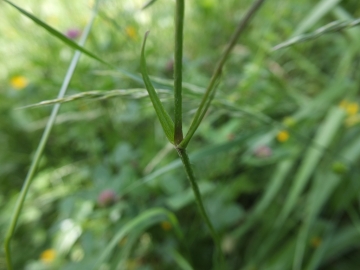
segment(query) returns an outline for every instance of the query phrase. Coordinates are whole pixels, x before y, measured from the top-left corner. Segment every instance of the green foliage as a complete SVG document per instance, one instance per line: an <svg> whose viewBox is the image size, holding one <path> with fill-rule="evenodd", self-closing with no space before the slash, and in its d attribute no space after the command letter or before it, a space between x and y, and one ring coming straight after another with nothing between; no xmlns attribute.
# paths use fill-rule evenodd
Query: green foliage
<svg viewBox="0 0 360 270"><path fill-rule="evenodd" d="M196 208L197 199L188 182L180 160L169 141L174 142L174 69L174 3L170 1L100 1L98 14L85 45L80 48L76 39L66 38L69 28L83 31L91 16L91 5L86 1L43 1L34 4L16 0L17 9L4 2L0 3L0 62L4 64L0 68L0 242L4 242L20 191L54 104L61 105L25 200L11 244L11 252L14 269L216 269L212 257L216 249L209 229ZM216 232L228 269L328 269L356 269L360 263L359 252L360 133L358 60L360 8L356 1L268 1L235 45L207 99L201 102L218 62L239 22L253 1L202 1L186 1L182 70L182 123L184 131L195 128L185 144L208 219ZM57 97L75 48L86 54L80 59L64 97ZM0 269L6 269L5 253L0 251ZM151 35L146 44L146 67L143 36L150 29ZM169 132L165 133L159 117L163 117ZM275 50L271 50L278 44L292 45ZM205 109L196 114L200 103ZM24 13L31 17L34 21L25 18ZM140 72L145 78L146 90Z"/></svg>

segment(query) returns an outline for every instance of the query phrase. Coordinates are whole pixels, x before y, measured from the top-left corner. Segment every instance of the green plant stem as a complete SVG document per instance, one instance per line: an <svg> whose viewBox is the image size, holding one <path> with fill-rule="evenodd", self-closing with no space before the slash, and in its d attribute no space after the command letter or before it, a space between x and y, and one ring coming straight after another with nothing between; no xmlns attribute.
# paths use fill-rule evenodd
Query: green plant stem
<svg viewBox="0 0 360 270"><path fill-rule="evenodd" d="M183 140L182 121L182 70L183 48L183 37L184 15L185 5L184 0L176 0L175 21L175 40L174 63L174 98L175 118L174 122L175 126L174 139L175 145L177 145Z"/></svg>
<svg viewBox="0 0 360 270"><path fill-rule="evenodd" d="M40 160L45 146L52 128L55 122L56 117L58 112L60 108L60 104L55 104L52 110L51 114L44 131L32 162L23 185L18 199L15 208L13 215L11 219L9 227L5 237L4 245L7 267L8 270L12 270L13 269L11 257L11 251L10 246L11 240L14 234L19 217L24 204L25 199L31 184ZM80 51L76 51L70 65L57 98L63 98L65 94L75 69L80 57L81 53ZM92 16L83 33L79 43L80 46L83 46L88 36L97 12L97 2L96 2Z"/></svg>
<svg viewBox="0 0 360 270"><path fill-rule="evenodd" d="M189 180L192 188L199 211L208 228L209 228L210 233L216 246L218 257L220 257L221 263L222 265L224 261L224 258L221 250L220 241L218 236L207 214L204 206L202 201L202 197L197 183L194 175L193 171L188 154L187 155L186 149L180 148L176 148L177 152L181 159L186 171Z"/></svg>
<svg viewBox="0 0 360 270"><path fill-rule="evenodd" d="M225 50L217 64L214 71L209 84L203 97L198 109L197 110L187 133L184 139L178 146L182 148L186 148L192 137L196 131L202 120L205 114L211 103L211 97L215 96L211 92L215 91L220 79L223 67L230 53L236 44L238 39L255 14L259 9L265 0L256 0L250 8L246 13L244 17L240 22Z"/></svg>

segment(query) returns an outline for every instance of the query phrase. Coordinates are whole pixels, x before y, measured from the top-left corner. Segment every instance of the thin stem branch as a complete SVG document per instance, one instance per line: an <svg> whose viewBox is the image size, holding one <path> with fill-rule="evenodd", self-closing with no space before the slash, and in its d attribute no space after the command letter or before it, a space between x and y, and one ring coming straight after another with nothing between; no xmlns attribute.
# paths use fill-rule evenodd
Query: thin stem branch
<svg viewBox="0 0 360 270"><path fill-rule="evenodd" d="M177 152L181 159L186 171L189 180L192 188L199 211L202 217L210 231L210 233L216 246L218 256L220 257L221 263L222 265L224 261L224 260L221 249L219 237L218 236L208 216L202 201L202 197L197 183L190 162L189 157L186 151L186 149L180 148L176 148Z"/></svg>
<svg viewBox="0 0 360 270"><path fill-rule="evenodd" d="M275 51L286 47L291 46L297 43L306 42L304 41L315 39L325 34L329 33L338 32L343 30L346 29L360 25L360 18L357 19L352 21L334 21L319 28L313 32L311 33L299 35L292 38L273 47L271 51Z"/></svg>
<svg viewBox="0 0 360 270"><path fill-rule="evenodd" d="M56 117L60 108L60 104L55 104L53 108L48 122L46 126L32 162L24 183L21 192L17 201L13 215L11 219L9 227L5 237L4 245L7 267L8 270L12 270L13 269L11 257L11 253L10 244L22 209L24 204L25 199L31 184L37 168L45 146L52 128L55 122ZM58 98L63 98L65 94L80 57L81 53L80 51L76 51L67 72L61 88L58 95ZM82 35L79 45L83 46L88 36L97 12L97 4L96 2L91 18Z"/></svg>
<svg viewBox="0 0 360 270"><path fill-rule="evenodd" d="M182 69L183 47L183 37L184 15L185 5L184 0L176 0L175 21L175 40L174 63L174 98L175 118L174 122L175 126L174 139L175 145L177 145L183 140L182 121Z"/></svg>
<svg viewBox="0 0 360 270"><path fill-rule="evenodd" d="M188 131L184 139L180 144L179 147L186 148L188 144L201 122L210 104L209 99L215 94L211 95L211 93L215 90L220 78L222 71L222 69L230 53L236 44L238 39L255 14L259 9L265 0L256 0L247 12L244 17L240 22L224 52L221 57L216 66L208 86L200 104L196 112L192 122Z"/></svg>

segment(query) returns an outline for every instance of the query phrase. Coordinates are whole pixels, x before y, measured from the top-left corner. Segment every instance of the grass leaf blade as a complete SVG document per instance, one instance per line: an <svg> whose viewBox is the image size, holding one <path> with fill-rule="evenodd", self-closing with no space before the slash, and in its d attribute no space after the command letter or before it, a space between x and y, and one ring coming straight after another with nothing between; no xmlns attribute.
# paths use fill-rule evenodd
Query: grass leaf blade
<svg viewBox="0 0 360 270"><path fill-rule="evenodd" d="M317 149L313 147L310 147L305 155L301 166L297 172L294 178L294 182L293 186L292 186L281 213L277 221L277 225L282 225L285 220L286 220L293 209L301 193L305 187L314 171L317 165L324 153L324 150ZM341 109L334 107L329 112L326 118L319 129L313 141L313 145L322 144L323 148L328 147L336 133L340 129L343 117L345 113Z"/></svg>
<svg viewBox="0 0 360 270"><path fill-rule="evenodd" d="M145 54L145 46L147 37L149 32L148 31L145 35L141 51L141 71L145 85L155 110L161 124L166 136L171 143L174 143L174 124L171 118L164 108L159 98L153 85L152 84L147 72Z"/></svg>
<svg viewBox="0 0 360 270"><path fill-rule="evenodd" d="M149 7L157 1L155 0L151 0L147 2L142 6L141 10L143 10Z"/></svg>
<svg viewBox="0 0 360 270"><path fill-rule="evenodd" d="M63 42L70 47L77 50L90 57L108 66L113 66L97 56L71 40L58 31L42 21L37 18L33 15L18 6L11 2L6 0L3 0L7 3L15 8L24 15L43 28L50 33L50 34L59 39Z"/></svg>
<svg viewBox="0 0 360 270"><path fill-rule="evenodd" d="M128 222L123 226L120 229L114 236L112 240L105 249L99 257L98 261L94 265L93 269L98 269L101 265L108 257L119 242L129 233L135 230L144 230L149 227L161 221L167 220L173 224L177 237L181 240L183 236L182 235L178 222L174 214L162 208L154 208L146 211L141 214L135 218Z"/></svg>
<svg viewBox="0 0 360 270"><path fill-rule="evenodd" d="M12 216L8 230L5 237L4 245L7 267L9 270L13 269L11 254L10 243L14 234L18 220L24 204L26 196L29 190L33 180L44 149L55 121L60 108L60 104L55 104L52 110L51 114L41 138L32 161L25 180L22 187L20 194L17 200L13 215ZM71 62L61 87L59 91L58 98L63 98L65 94L71 79L81 55L80 50L77 50L74 55ZM91 18L88 23L84 31L80 40L79 44L84 45L87 38L89 34L97 13L97 8L98 6L96 1Z"/></svg>

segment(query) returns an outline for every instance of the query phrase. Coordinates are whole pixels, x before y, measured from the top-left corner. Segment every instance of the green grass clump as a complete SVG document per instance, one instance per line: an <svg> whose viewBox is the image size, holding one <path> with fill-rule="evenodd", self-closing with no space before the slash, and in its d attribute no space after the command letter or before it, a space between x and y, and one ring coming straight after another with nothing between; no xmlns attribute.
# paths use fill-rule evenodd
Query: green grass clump
<svg viewBox="0 0 360 270"><path fill-rule="evenodd" d="M359 239L360 141L358 54L360 8L354 1L268 1L258 10L263 1L216 1L212 0L163 2L159 1L43 1L35 5L22 1L1 3L0 55L3 65L0 69L0 146L0 240L6 247L0 254L0 269L265 269L307 269L356 269L359 264ZM144 35L151 30L145 44Z"/></svg>

